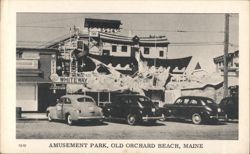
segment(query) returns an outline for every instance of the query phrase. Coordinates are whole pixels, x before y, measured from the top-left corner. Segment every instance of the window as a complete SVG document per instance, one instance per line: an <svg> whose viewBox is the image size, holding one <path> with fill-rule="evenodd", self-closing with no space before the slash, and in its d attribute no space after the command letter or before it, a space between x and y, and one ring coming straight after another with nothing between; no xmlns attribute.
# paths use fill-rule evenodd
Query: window
<svg viewBox="0 0 250 154"><path fill-rule="evenodd" d="M184 99L183 103L186 104L188 104L189 100L190 99Z"/></svg>
<svg viewBox="0 0 250 154"><path fill-rule="evenodd" d="M103 55L108 56L110 55L110 50L103 50Z"/></svg>
<svg viewBox="0 0 250 154"><path fill-rule="evenodd" d="M112 52L117 52L117 46L116 45L112 45Z"/></svg>
<svg viewBox="0 0 250 154"><path fill-rule="evenodd" d="M85 100L85 102L90 102L94 103L93 99L89 98L86 97Z"/></svg>
<svg viewBox="0 0 250 154"><path fill-rule="evenodd" d="M191 105L197 105L198 104L197 100L192 99L190 102Z"/></svg>
<svg viewBox="0 0 250 154"><path fill-rule="evenodd" d="M122 46L121 48L122 52L127 52L127 46Z"/></svg>
<svg viewBox="0 0 250 154"><path fill-rule="evenodd" d="M176 104L182 104L182 99L178 99L175 103Z"/></svg>
<svg viewBox="0 0 250 154"><path fill-rule="evenodd" d="M160 51L159 54L160 57L163 57L164 56L164 52L162 51Z"/></svg>
<svg viewBox="0 0 250 154"><path fill-rule="evenodd" d="M149 54L149 48L144 48L144 54Z"/></svg>
<svg viewBox="0 0 250 154"><path fill-rule="evenodd" d="M65 98L65 104L71 104L71 100L69 98Z"/></svg>

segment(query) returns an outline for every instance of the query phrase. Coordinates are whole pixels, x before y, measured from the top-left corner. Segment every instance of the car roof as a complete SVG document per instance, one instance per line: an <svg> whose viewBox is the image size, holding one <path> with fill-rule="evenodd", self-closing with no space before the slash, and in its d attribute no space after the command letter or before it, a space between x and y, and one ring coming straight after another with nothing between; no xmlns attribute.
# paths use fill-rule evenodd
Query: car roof
<svg viewBox="0 0 250 154"><path fill-rule="evenodd" d="M181 99L185 98L196 99L212 99L212 98L201 96L182 96L178 98L183 98Z"/></svg>
<svg viewBox="0 0 250 154"><path fill-rule="evenodd" d="M138 96L147 97L139 94L120 94L118 95L116 96L118 97L122 97L126 96L133 97Z"/></svg>
<svg viewBox="0 0 250 154"><path fill-rule="evenodd" d="M71 95L67 94L69 95L65 95L61 97L67 97L72 99L76 99L84 97L85 98L92 98L93 100L93 98L87 95L77 95L73 94L75 95Z"/></svg>

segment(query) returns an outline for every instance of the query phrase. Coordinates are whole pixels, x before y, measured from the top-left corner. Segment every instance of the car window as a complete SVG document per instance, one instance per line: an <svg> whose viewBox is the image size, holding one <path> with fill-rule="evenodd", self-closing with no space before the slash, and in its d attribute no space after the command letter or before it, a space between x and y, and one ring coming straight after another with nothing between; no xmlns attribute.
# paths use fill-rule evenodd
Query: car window
<svg viewBox="0 0 250 154"><path fill-rule="evenodd" d="M64 99L66 98L60 98L58 103L61 104L63 104L64 103Z"/></svg>
<svg viewBox="0 0 250 154"><path fill-rule="evenodd" d="M201 99L201 103L202 105L211 104L215 104L215 102L211 99Z"/></svg>
<svg viewBox="0 0 250 154"><path fill-rule="evenodd" d="M198 101L194 99L193 99L191 100L190 100L189 104L194 105L198 105Z"/></svg>
<svg viewBox="0 0 250 154"><path fill-rule="evenodd" d="M69 98L65 98L65 102L64 100L65 104L71 104L71 100Z"/></svg>
<svg viewBox="0 0 250 154"><path fill-rule="evenodd" d="M85 97L87 98L83 97L80 97L82 98L78 98L77 101L81 103L88 102L95 103L93 99L91 98Z"/></svg>
<svg viewBox="0 0 250 154"><path fill-rule="evenodd" d="M186 98L185 100L184 98L183 104L186 105L187 105L190 100Z"/></svg>
<svg viewBox="0 0 250 154"><path fill-rule="evenodd" d="M176 104L182 104L182 99L177 99L175 103Z"/></svg>

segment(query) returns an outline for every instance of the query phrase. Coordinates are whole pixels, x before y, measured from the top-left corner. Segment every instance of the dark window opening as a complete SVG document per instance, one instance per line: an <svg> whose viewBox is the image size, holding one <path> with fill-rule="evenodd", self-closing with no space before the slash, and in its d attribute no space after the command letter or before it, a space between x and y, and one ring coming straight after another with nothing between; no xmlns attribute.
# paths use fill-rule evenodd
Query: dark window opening
<svg viewBox="0 0 250 154"><path fill-rule="evenodd" d="M112 45L112 52L117 52L117 46L116 45Z"/></svg>
<svg viewBox="0 0 250 154"><path fill-rule="evenodd" d="M110 54L110 50L103 50L103 55L109 56Z"/></svg>
<svg viewBox="0 0 250 154"><path fill-rule="evenodd" d="M109 100L109 94L106 92L100 92L100 96L99 101L102 102L108 102Z"/></svg>
<svg viewBox="0 0 250 154"><path fill-rule="evenodd" d="M144 54L149 54L149 48L144 48Z"/></svg>
<svg viewBox="0 0 250 154"><path fill-rule="evenodd" d="M122 46L121 48L122 52L127 52L127 46Z"/></svg>
<svg viewBox="0 0 250 154"><path fill-rule="evenodd" d="M164 56L164 52L162 51L160 51L159 54L160 57L163 57Z"/></svg>

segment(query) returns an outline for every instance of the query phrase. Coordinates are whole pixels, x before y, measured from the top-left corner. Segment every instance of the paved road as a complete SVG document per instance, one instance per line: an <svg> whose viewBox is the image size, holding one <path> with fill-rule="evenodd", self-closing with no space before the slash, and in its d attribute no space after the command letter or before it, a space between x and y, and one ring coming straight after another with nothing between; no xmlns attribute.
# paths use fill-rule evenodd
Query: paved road
<svg viewBox="0 0 250 154"><path fill-rule="evenodd" d="M195 125L189 122L170 120L162 122L157 122L157 124L151 125L146 124L134 126L130 126L123 122L106 121L102 124L95 123L91 122L83 122L74 126L69 126L61 122L55 122L28 120L23 121L17 121L17 128L16 137L19 139L153 139L176 140L211 140L233 140L238 139L238 123L215 124L205 125Z"/></svg>

